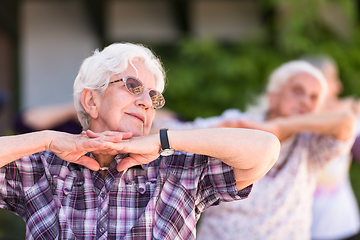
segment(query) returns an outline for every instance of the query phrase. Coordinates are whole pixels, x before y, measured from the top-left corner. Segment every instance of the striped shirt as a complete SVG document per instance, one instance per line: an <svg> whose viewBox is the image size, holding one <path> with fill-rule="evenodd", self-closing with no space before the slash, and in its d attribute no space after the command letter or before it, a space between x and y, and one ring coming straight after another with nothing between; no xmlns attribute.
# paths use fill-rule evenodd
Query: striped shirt
<svg viewBox="0 0 360 240"><path fill-rule="evenodd" d="M99 171L92 171L85 167L73 163L69 164L55 155L51 152L42 152L20 159L0 168L0 207L21 216L26 221L26 233L27 239L177 239L195 239L196 233L196 223L203 211L213 205L217 205L221 202L246 198L251 191L252 185L238 192L232 168L217 159L202 155L196 155L177 151L174 155L167 157L161 157L147 164L130 168L123 172L117 172L116 165L123 157L119 154L112 163L104 179Z"/></svg>

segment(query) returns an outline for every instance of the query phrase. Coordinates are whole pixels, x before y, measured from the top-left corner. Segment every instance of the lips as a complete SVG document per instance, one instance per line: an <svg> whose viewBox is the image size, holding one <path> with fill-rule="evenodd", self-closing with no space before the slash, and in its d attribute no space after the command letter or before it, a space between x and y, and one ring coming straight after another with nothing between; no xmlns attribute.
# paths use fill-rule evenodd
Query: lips
<svg viewBox="0 0 360 240"><path fill-rule="evenodd" d="M144 123L145 121L145 117L143 115L134 113L129 113L127 114L138 119L142 122Z"/></svg>

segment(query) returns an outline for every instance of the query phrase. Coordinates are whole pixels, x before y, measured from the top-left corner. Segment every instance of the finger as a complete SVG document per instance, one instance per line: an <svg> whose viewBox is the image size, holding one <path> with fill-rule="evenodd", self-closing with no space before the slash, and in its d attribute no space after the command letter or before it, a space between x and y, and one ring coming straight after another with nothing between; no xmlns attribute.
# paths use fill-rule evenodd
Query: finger
<svg viewBox="0 0 360 240"><path fill-rule="evenodd" d="M84 155L80 157L76 162L76 163L84 166L94 171L98 171L100 167L99 163L94 159Z"/></svg>
<svg viewBox="0 0 360 240"><path fill-rule="evenodd" d="M105 141L116 143L120 142L121 140L130 139L132 137L132 133L130 132L126 132L128 133L119 133L115 135L109 136L105 136L101 138L104 142Z"/></svg>
<svg viewBox="0 0 360 240"><path fill-rule="evenodd" d="M85 141L81 141L80 144L81 148L84 150L90 151L102 149L106 148L106 143L95 139L86 139Z"/></svg>
<svg viewBox="0 0 360 240"><path fill-rule="evenodd" d="M119 151L118 151L111 149L107 149L105 150L100 150L92 151L93 154L100 154L111 155L115 155L119 154Z"/></svg>
<svg viewBox="0 0 360 240"><path fill-rule="evenodd" d="M122 159L117 166L117 171L120 172L133 166L139 165L139 164L134 158L130 157L125 157L127 158Z"/></svg>
<svg viewBox="0 0 360 240"><path fill-rule="evenodd" d="M122 138L123 139L129 139L133 136L132 132L124 132Z"/></svg>
<svg viewBox="0 0 360 240"><path fill-rule="evenodd" d="M117 151L119 153L127 153L135 151L130 149L129 150L129 145L131 145L130 141L128 140L124 140L116 143L110 142L104 142L105 146L104 148L109 149L111 149Z"/></svg>
<svg viewBox="0 0 360 240"><path fill-rule="evenodd" d="M86 134L89 138L101 138L106 141L118 142L119 141L123 139L128 139L132 137L132 133L130 132L121 132L111 131L107 131L100 133L96 133L90 130L88 130L87 129Z"/></svg>
<svg viewBox="0 0 360 240"><path fill-rule="evenodd" d="M85 133L89 138L94 138L101 137L101 134L100 133L96 133L90 130L86 130Z"/></svg>

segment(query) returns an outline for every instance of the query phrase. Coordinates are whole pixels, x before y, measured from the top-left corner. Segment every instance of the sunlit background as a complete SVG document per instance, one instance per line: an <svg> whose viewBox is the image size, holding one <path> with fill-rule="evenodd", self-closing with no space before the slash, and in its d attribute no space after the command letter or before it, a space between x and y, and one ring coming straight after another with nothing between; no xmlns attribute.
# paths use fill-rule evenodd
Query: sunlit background
<svg viewBox="0 0 360 240"><path fill-rule="evenodd" d="M26 108L72 101L72 84L83 59L91 55L93 51L114 42L128 42L141 43L153 50L162 60L167 72L166 107L175 111L188 120L216 115L229 108L245 109L263 89L270 72L281 63L298 58L305 54L325 54L333 57L339 66L340 76L344 86L343 96L360 96L360 19L359 15L360 1L307 0L113 0L0 0L0 135L15 134L12 126L14 115ZM24 239L24 222L6 212L0 211L0 239ZM351 169L351 177L356 194L360 197L360 168L355 162Z"/></svg>

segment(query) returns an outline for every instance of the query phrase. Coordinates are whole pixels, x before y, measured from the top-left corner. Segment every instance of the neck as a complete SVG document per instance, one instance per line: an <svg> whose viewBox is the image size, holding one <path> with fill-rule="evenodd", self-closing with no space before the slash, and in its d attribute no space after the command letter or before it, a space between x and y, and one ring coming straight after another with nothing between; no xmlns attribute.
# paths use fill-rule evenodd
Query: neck
<svg viewBox="0 0 360 240"><path fill-rule="evenodd" d="M97 161L100 165L100 167L109 167L112 161L114 160L115 156L116 155L110 155L98 154L94 154L94 156Z"/></svg>

